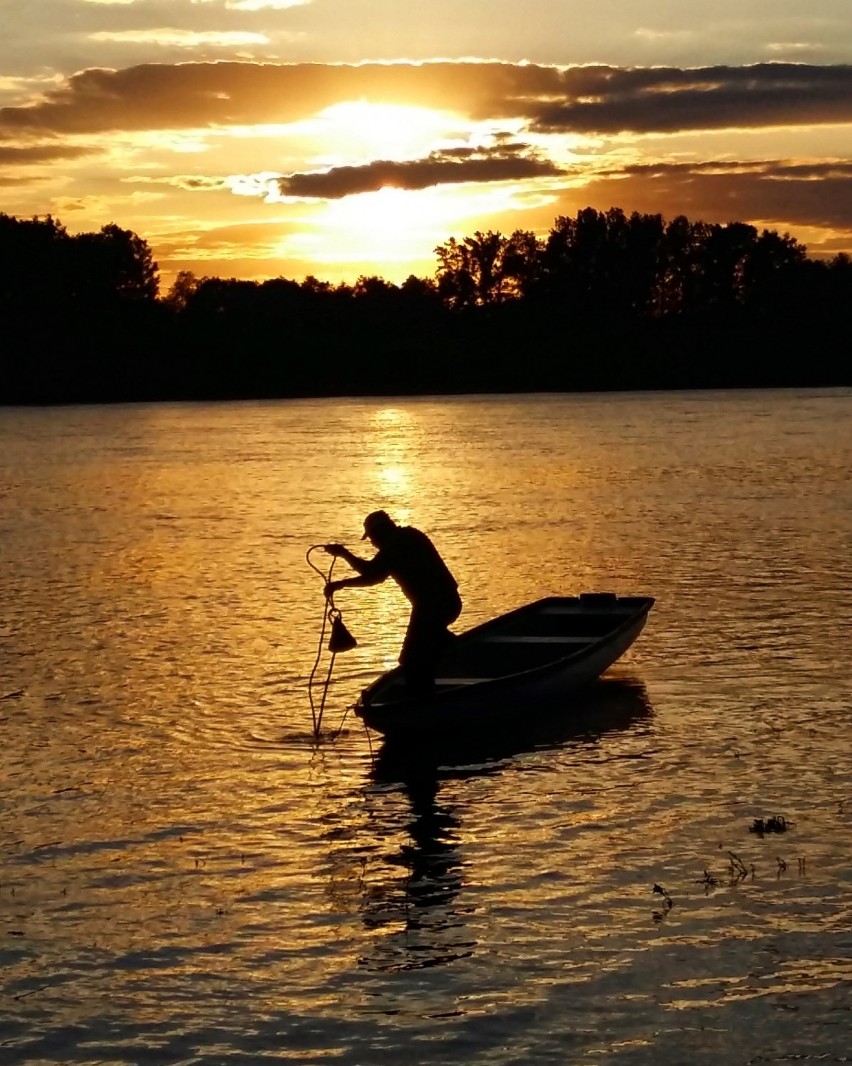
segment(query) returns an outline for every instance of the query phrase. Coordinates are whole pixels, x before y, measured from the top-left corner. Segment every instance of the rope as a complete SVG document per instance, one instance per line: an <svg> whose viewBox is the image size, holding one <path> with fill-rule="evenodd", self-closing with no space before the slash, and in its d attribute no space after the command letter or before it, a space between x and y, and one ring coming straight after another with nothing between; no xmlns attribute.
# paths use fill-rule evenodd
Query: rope
<svg viewBox="0 0 852 1066"><path fill-rule="evenodd" d="M325 646L327 627L337 619L342 619L342 612L334 606L333 595L327 598L318 643L316 659L308 680L308 691L313 723L314 740L320 741L322 720L336 656L336 652L332 652L327 674L323 684L322 696L318 710L315 704L314 693L315 676L319 667ZM310 557L313 551L324 550L324 545L316 544L310 547L306 554L306 562L323 580L326 584L330 583L337 557L333 556L327 574L313 563ZM354 702L347 707L337 728L331 735L331 740L339 737L346 719L355 706ZM362 723L367 736L371 757L373 756L372 738L366 723Z"/></svg>
<svg viewBox="0 0 852 1066"><path fill-rule="evenodd" d="M336 620L342 620L343 615L334 604L334 595L326 597L319 642L317 646L317 658L308 678L308 698L310 702L310 715L314 724L314 739L319 740L322 727L322 717L325 710L325 702L332 679L337 651L331 651L332 657L328 664L328 671L322 686L322 697L318 711L314 696L315 679L322 659L322 652L325 645L325 634L329 624L334 625ZM333 555L327 574L311 561L310 556L311 551L325 550L322 544L311 544L304 558L311 570L315 570L326 584L331 581L337 556ZM342 720L337 730L333 735L333 738L339 737L343 724ZM349 707L343 715L343 722L349 711Z"/></svg>
<svg viewBox="0 0 852 1066"><path fill-rule="evenodd" d="M324 608L322 624L319 637L316 659L308 680L308 691L313 723L313 730L315 739L319 739L324 709L336 657L336 653L332 652L327 675L323 684L322 697L318 711L315 705L313 688L317 671L321 662L327 627L332 618L332 612L336 610L333 604L333 597L329 597ZM330 582L336 559L333 555L327 574L316 566L310 558L312 552L316 550L323 550L323 545L316 545L310 547L306 554L306 562L326 583Z"/></svg>

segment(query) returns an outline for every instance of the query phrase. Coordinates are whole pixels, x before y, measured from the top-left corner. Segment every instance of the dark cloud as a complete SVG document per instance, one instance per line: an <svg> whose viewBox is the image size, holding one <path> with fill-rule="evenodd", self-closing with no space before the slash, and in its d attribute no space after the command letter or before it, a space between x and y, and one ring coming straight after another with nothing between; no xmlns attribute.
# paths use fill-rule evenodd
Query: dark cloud
<svg viewBox="0 0 852 1066"><path fill-rule="evenodd" d="M77 158L94 153L92 149L60 144L55 145L21 146L4 145L0 144L0 165L9 166L26 166L64 159Z"/></svg>
<svg viewBox="0 0 852 1066"><path fill-rule="evenodd" d="M697 69L663 68L623 69L608 67L573 68L562 73L562 96L541 105L534 97L529 106L532 128L540 132L619 133L671 132L736 127L758 127L852 122L852 65L833 66L769 63L743 67L714 66Z"/></svg>
<svg viewBox="0 0 852 1066"><path fill-rule="evenodd" d="M122 70L90 69L74 75L34 105L0 108L0 136L39 137L54 134L295 121L346 99L457 110L475 119L519 118L541 132L617 133L670 132L677 130L852 122L852 65L825 66L782 63L694 68L547 67L530 64L451 62L344 65L227 62L134 66Z"/></svg>
<svg viewBox="0 0 852 1066"><path fill-rule="evenodd" d="M503 146L495 149L452 149L433 152L426 158L407 161L375 161L367 165L335 167L327 171L290 174L279 179L278 184L282 195L305 198L334 199L357 193L374 191L386 186L411 190L452 183L517 180L564 174L563 170L551 162L541 158L522 145Z"/></svg>
<svg viewBox="0 0 852 1066"><path fill-rule="evenodd" d="M89 69L74 75L34 105L0 108L0 133L39 134L194 127L295 121L344 100L361 99L375 102L446 107L463 105L467 94L482 95L481 74L489 65L467 64L368 64L356 66L309 64L281 65L240 62L169 64L147 64L119 70ZM507 73L517 69L506 64Z"/></svg>
<svg viewBox="0 0 852 1066"><path fill-rule="evenodd" d="M688 164L651 164L630 166L601 175L583 188L583 195L592 203L618 204L629 209L672 216L682 214L707 221L761 220L791 227L824 227L830 229L852 229L852 162L789 163L782 161Z"/></svg>
<svg viewBox="0 0 852 1066"><path fill-rule="evenodd" d="M40 183L44 183L46 179L44 176L29 177L25 179L19 177L8 177L4 175L0 175L0 188L14 189L18 190Z"/></svg>

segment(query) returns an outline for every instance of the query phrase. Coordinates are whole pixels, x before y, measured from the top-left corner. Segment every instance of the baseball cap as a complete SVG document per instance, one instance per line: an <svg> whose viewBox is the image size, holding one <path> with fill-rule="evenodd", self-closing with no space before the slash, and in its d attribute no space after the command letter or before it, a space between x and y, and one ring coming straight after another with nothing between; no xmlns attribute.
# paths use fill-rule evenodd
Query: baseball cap
<svg viewBox="0 0 852 1066"><path fill-rule="evenodd" d="M364 533L361 539L365 539L375 531L379 529L393 525L393 521L387 513L383 510L378 510L368 514L364 520Z"/></svg>

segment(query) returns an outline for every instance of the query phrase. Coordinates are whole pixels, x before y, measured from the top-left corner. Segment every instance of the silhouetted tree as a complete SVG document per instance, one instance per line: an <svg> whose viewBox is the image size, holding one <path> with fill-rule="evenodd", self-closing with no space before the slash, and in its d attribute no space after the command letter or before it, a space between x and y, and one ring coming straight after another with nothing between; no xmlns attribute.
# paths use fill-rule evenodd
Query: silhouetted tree
<svg viewBox="0 0 852 1066"><path fill-rule="evenodd" d="M488 306L517 296L521 290L520 280L526 276L529 261L526 257L525 238L532 236L518 233L509 238L491 230L486 233L478 232L460 242L453 238L435 250L439 260L437 275L438 290L448 307L457 310L478 306Z"/></svg>
<svg viewBox="0 0 852 1066"><path fill-rule="evenodd" d="M184 270L178 272L167 294L164 298L164 302L175 311L184 311L198 287L200 281L192 271Z"/></svg>
<svg viewBox="0 0 852 1066"><path fill-rule="evenodd" d="M73 278L73 291L76 296L100 299L114 297L126 300L155 300L158 294L158 269L147 243L131 231L110 224L101 228L100 233L84 233L71 238L70 257L74 265Z"/></svg>
<svg viewBox="0 0 852 1066"><path fill-rule="evenodd" d="M254 281L178 274L165 297L157 299L157 266L145 241L114 224L72 237L54 218L23 220L0 214L0 312L5 342L0 348L0 403L138 399L560 389L590 389L846 383L852 376L847 340L852 324L852 264L847 254L815 261L794 238L734 221L724 225L611 209L558 217L548 234L482 232L438 246L435 279L411 276L399 286L375 275L336 285L315 278Z"/></svg>

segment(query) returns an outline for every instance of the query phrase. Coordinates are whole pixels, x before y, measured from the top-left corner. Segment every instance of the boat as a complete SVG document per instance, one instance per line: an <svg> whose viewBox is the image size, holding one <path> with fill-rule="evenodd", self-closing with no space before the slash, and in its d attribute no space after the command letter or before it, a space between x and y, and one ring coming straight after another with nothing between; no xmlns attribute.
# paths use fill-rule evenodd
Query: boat
<svg viewBox="0 0 852 1066"><path fill-rule="evenodd" d="M596 680L629 649L644 628L655 599L647 596L621 596L606 591L570 597L550 596L519 607L452 637L438 664L434 686L426 694L412 695L406 689L401 667L392 668L363 690L354 710L368 727L390 739L411 738L489 729L528 716L532 711L564 707L566 700Z"/></svg>

